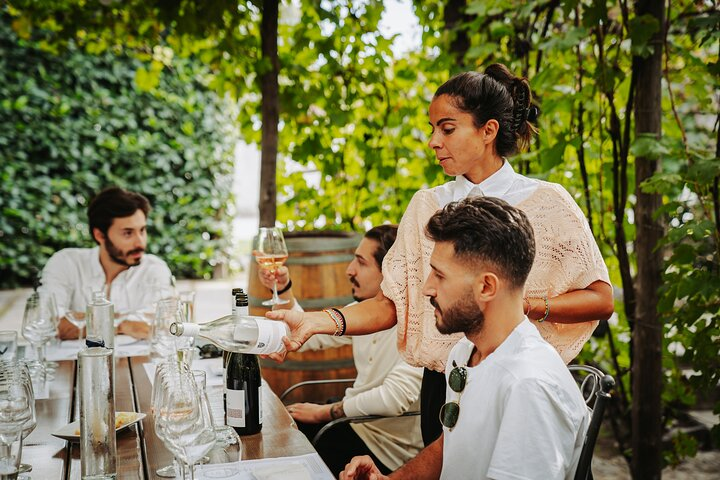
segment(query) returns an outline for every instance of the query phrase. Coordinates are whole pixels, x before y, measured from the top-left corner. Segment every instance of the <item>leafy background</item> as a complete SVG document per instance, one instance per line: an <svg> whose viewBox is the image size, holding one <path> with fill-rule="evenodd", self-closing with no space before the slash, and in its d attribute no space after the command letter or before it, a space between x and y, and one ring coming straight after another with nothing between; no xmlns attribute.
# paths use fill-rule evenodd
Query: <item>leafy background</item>
<svg viewBox="0 0 720 480"><path fill-rule="evenodd" d="M529 77L542 111L539 136L529 152L511 159L517 171L563 184L585 211L617 288L616 316L607 331L589 341L579 360L597 364L620 380L610 417L618 449L630 459L634 309L635 294L655 295L666 347L663 351L663 415L665 462L674 464L701 446L678 428L689 405L720 413L720 216L718 182L720 178L719 85L720 14L716 2L667 1L665 26L646 15L638 15L627 1L596 0L479 0L432 2L416 0L412 3L423 33L421 48L398 56L376 26L385 7L381 1L304 0L282 3L278 42L281 67L277 222L289 229L329 228L359 230L384 221L398 222L411 195L418 189L446 181L427 146L427 106L436 87L458 70L481 69L496 60ZM232 212L227 203L229 165L218 160L230 151L235 127L248 143L260 144L259 74L267 68L260 52L260 2L216 1L110 0L63 1L13 0L3 13L17 35L24 54L44 58L42 72L11 52L3 29L0 145L3 197L2 280L6 285L28 277L28 267L42 264L50 251L86 238L77 208L95 187L111 179L146 188L156 204L157 223L163 221L155 247L186 259L169 259L187 275L209 275L212 265L227 256L222 235ZM637 292L635 158L657 158L663 170L638 188L663 197L657 224L667 226L662 249L664 284L659 292ZM662 137L658 139L634 135L633 98L639 87L633 77L635 59L654 50L649 38L663 31ZM80 91L60 95L78 114L70 117L48 92L43 104L32 92L38 79L61 68L75 56L78 64L103 65L104 73L88 66L76 81L102 77ZM103 101L116 108L153 103L154 117L143 108L98 122L90 120L109 111L92 91L115 88ZM129 117L138 122L131 146L143 145L144 156L136 154L121 137ZM52 124L65 121L83 128L53 130ZM53 77L51 84L64 85L67 73ZM720 426L712 429L714 445L720 445ZM155 167L159 163L172 166L179 175ZM204 177L194 165L208 161ZM186 99L205 98L186 109ZM133 101L121 99L120 91L132 93ZM217 153L217 157L198 155L197 151ZM94 162L83 156L87 147Z"/></svg>
<svg viewBox="0 0 720 480"><path fill-rule="evenodd" d="M85 211L92 194L112 184L144 193L154 207L149 220L149 250L163 257L178 277L210 278L215 266L227 263L233 206L231 194L234 149L240 133L236 124L237 104L208 88L205 70L190 60L176 59L152 91L143 91L135 82L143 63L136 58L106 52L94 56L72 47L60 56L38 49L31 43L20 41L5 18L0 25L0 190L0 289L28 282L54 251L65 247L94 245L89 235Z"/></svg>

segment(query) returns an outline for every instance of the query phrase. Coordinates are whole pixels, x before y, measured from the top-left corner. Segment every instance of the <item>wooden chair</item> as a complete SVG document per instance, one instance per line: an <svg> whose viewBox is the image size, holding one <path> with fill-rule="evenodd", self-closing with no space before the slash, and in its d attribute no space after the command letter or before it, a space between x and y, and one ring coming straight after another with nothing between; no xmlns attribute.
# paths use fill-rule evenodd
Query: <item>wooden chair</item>
<svg viewBox="0 0 720 480"><path fill-rule="evenodd" d="M313 438L312 441L313 446L316 446L321 438L327 431L340 424L347 423L362 423L385 418L394 418L414 416L420 415L420 411L409 411L395 417L384 416L380 415L366 415L345 417L333 420L329 422L321 428ZM341 383L353 383L356 378L342 378L340 379L318 380L303 381L293 385L284 391L280 396L281 402L293 391L299 388L310 385Z"/></svg>
<svg viewBox="0 0 720 480"><path fill-rule="evenodd" d="M611 397L610 391L615 387L615 381L613 377L604 373L596 367L585 365L569 365L568 368L577 380L584 399L591 413L591 420L585 438L577 468L575 473L574 480L592 480L591 466L594 449L607 405Z"/></svg>

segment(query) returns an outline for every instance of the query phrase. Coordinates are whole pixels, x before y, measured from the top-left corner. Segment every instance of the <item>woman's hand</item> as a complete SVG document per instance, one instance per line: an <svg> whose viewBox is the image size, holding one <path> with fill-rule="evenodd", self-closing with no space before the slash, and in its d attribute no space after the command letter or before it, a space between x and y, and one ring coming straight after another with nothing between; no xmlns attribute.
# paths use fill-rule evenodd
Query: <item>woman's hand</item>
<svg viewBox="0 0 720 480"><path fill-rule="evenodd" d="M271 354L266 357L279 362L284 361L286 353L298 350L314 333L311 321L314 314L291 310L274 310L266 313L266 317L270 319L284 321L288 326L290 330L290 336L282 338L286 351L284 352Z"/></svg>

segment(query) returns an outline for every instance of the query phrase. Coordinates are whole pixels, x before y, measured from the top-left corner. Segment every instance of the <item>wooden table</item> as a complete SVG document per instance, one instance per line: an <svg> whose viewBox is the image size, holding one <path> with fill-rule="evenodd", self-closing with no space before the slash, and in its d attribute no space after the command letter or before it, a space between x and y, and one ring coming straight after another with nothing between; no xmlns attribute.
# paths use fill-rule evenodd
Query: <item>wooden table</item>
<svg viewBox="0 0 720 480"><path fill-rule="evenodd" d="M155 434L154 423L150 408L151 382L148 378L143 364L150 360L146 357L134 357L116 359L115 382L116 411L134 411L148 414L141 422L117 434L118 479L157 479L156 469L172 462L172 456ZM74 361L62 361L51 385L49 399L36 400L37 428L26 438L23 449L23 462L33 465L32 478L44 480L63 479L80 479L80 459L79 444L52 437L51 433L77 418L77 402L74 392L76 369ZM255 435L241 437L243 459L256 459L300 455L316 452L307 438L300 432L276 395L264 384L263 393L263 431ZM222 402L222 387L207 387L211 403Z"/></svg>

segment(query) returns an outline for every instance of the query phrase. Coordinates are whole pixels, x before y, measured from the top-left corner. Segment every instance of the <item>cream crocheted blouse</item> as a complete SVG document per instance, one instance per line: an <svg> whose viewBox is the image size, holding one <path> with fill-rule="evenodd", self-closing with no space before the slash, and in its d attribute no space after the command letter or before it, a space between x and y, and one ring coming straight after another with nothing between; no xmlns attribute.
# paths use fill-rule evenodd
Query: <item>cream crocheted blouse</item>
<svg viewBox="0 0 720 480"><path fill-rule="evenodd" d="M382 290L384 295L394 302L397 315L398 349L409 364L423 367L442 372L450 350L463 334L443 335L435 327L434 309L422 292L423 283L430 273L430 259L434 243L424 235L424 229L429 219L440 207L433 189L418 191L413 197L400 223L396 241L384 259ZM530 196L515 205L527 215L534 229L536 245L536 257L526 284L525 295L529 297L556 296L569 291L583 289L598 280L610 283L606 266L583 213L566 190L558 184L538 181L538 187ZM595 321L572 324L547 322L534 322L543 337L557 349L564 361L568 363L578 354L599 322Z"/></svg>

